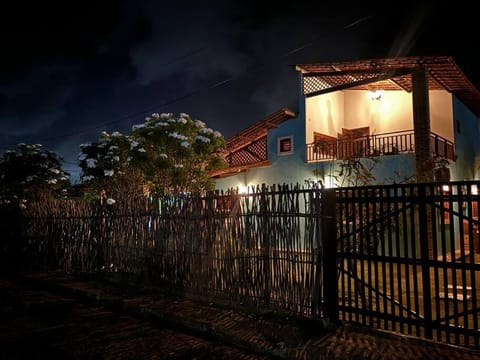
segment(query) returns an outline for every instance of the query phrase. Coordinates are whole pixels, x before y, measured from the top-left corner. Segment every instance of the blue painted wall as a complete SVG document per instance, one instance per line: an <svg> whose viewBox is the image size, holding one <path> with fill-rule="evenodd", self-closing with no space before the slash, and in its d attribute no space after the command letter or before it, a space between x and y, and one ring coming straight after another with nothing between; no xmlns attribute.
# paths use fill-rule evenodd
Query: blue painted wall
<svg viewBox="0 0 480 360"><path fill-rule="evenodd" d="M478 179L478 159L480 155L480 144L479 121L478 117L469 110L464 104L454 97L453 100L454 124L455 149L456 161L450 166L451 172L451 180L469 180Z"/></svg>

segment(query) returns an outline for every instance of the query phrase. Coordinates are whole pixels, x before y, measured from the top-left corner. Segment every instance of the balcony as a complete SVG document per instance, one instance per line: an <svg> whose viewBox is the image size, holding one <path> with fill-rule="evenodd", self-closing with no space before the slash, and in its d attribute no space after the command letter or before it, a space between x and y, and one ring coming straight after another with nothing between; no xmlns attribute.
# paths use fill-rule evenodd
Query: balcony
<svg viewBox="0 0 480 360"><path fill-rule="evenodd" d="M313 143L307 144L307 161L310 162L334 160L340 160L356 158L363 158L375 156L385 156L401 154L415 153L414 130L403 131L380 134L369 135L346 139L340 139L328 141L318 141ZM452 142L438 135L431 133L431 138L432 156L442 158L452 161L454 161L454 146Z"/></svg>

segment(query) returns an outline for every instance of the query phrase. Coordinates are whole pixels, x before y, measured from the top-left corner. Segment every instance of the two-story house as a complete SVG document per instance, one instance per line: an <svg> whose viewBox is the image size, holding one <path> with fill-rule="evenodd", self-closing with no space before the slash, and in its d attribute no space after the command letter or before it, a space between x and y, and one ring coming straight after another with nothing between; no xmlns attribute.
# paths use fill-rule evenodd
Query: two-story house
<svg viewBox="0 0 480 360"><path fill-rule="evenodd" d="M283 108L261 120L227 140L227 159L230 165L227 169L213 173L218 189L245 187L260 184L290 184L321 181L327 186L397 183L416 180L420 181L471 180L479 178L480 155L479 132L480 93L450 56L426 56L302 64L296 66L299 78L299 93L298 112Z"/></svg>

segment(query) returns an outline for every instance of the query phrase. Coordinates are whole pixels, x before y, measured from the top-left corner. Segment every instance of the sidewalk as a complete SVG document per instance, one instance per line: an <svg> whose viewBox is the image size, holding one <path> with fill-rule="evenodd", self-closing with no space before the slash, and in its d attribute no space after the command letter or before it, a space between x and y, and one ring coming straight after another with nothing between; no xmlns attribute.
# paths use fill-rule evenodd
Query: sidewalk
<svg viewBox="0 0 480 360"><path fill-rule="evenodd" d="M21 280L27 282L31 285L60 293L76 300L92 304L99 304L110 310L144 319L154 323L185 331L274 358L283 359L476 359L480 360L480 352L378 331L349 325L336 326L297 320L271 313L252 313L245 310L215 303L208 303L185 296L164 292L143 291L121 288L115 284L86 278L80 278L52 273L31 273L22 275Z"/></svg>

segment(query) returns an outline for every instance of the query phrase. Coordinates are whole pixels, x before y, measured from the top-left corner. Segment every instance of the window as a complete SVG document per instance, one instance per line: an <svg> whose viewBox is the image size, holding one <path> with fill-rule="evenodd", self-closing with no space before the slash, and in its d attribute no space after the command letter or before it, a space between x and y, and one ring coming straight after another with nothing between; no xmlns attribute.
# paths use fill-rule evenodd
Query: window
<svg viewBox="0 0 480 360"><path fill-rule="evenodd" d="M288 136L286 137L282 137L278 138L277 147L277 151L279 155L283 155L292 154L293 152L293 138L292 136Z"/></svg>

